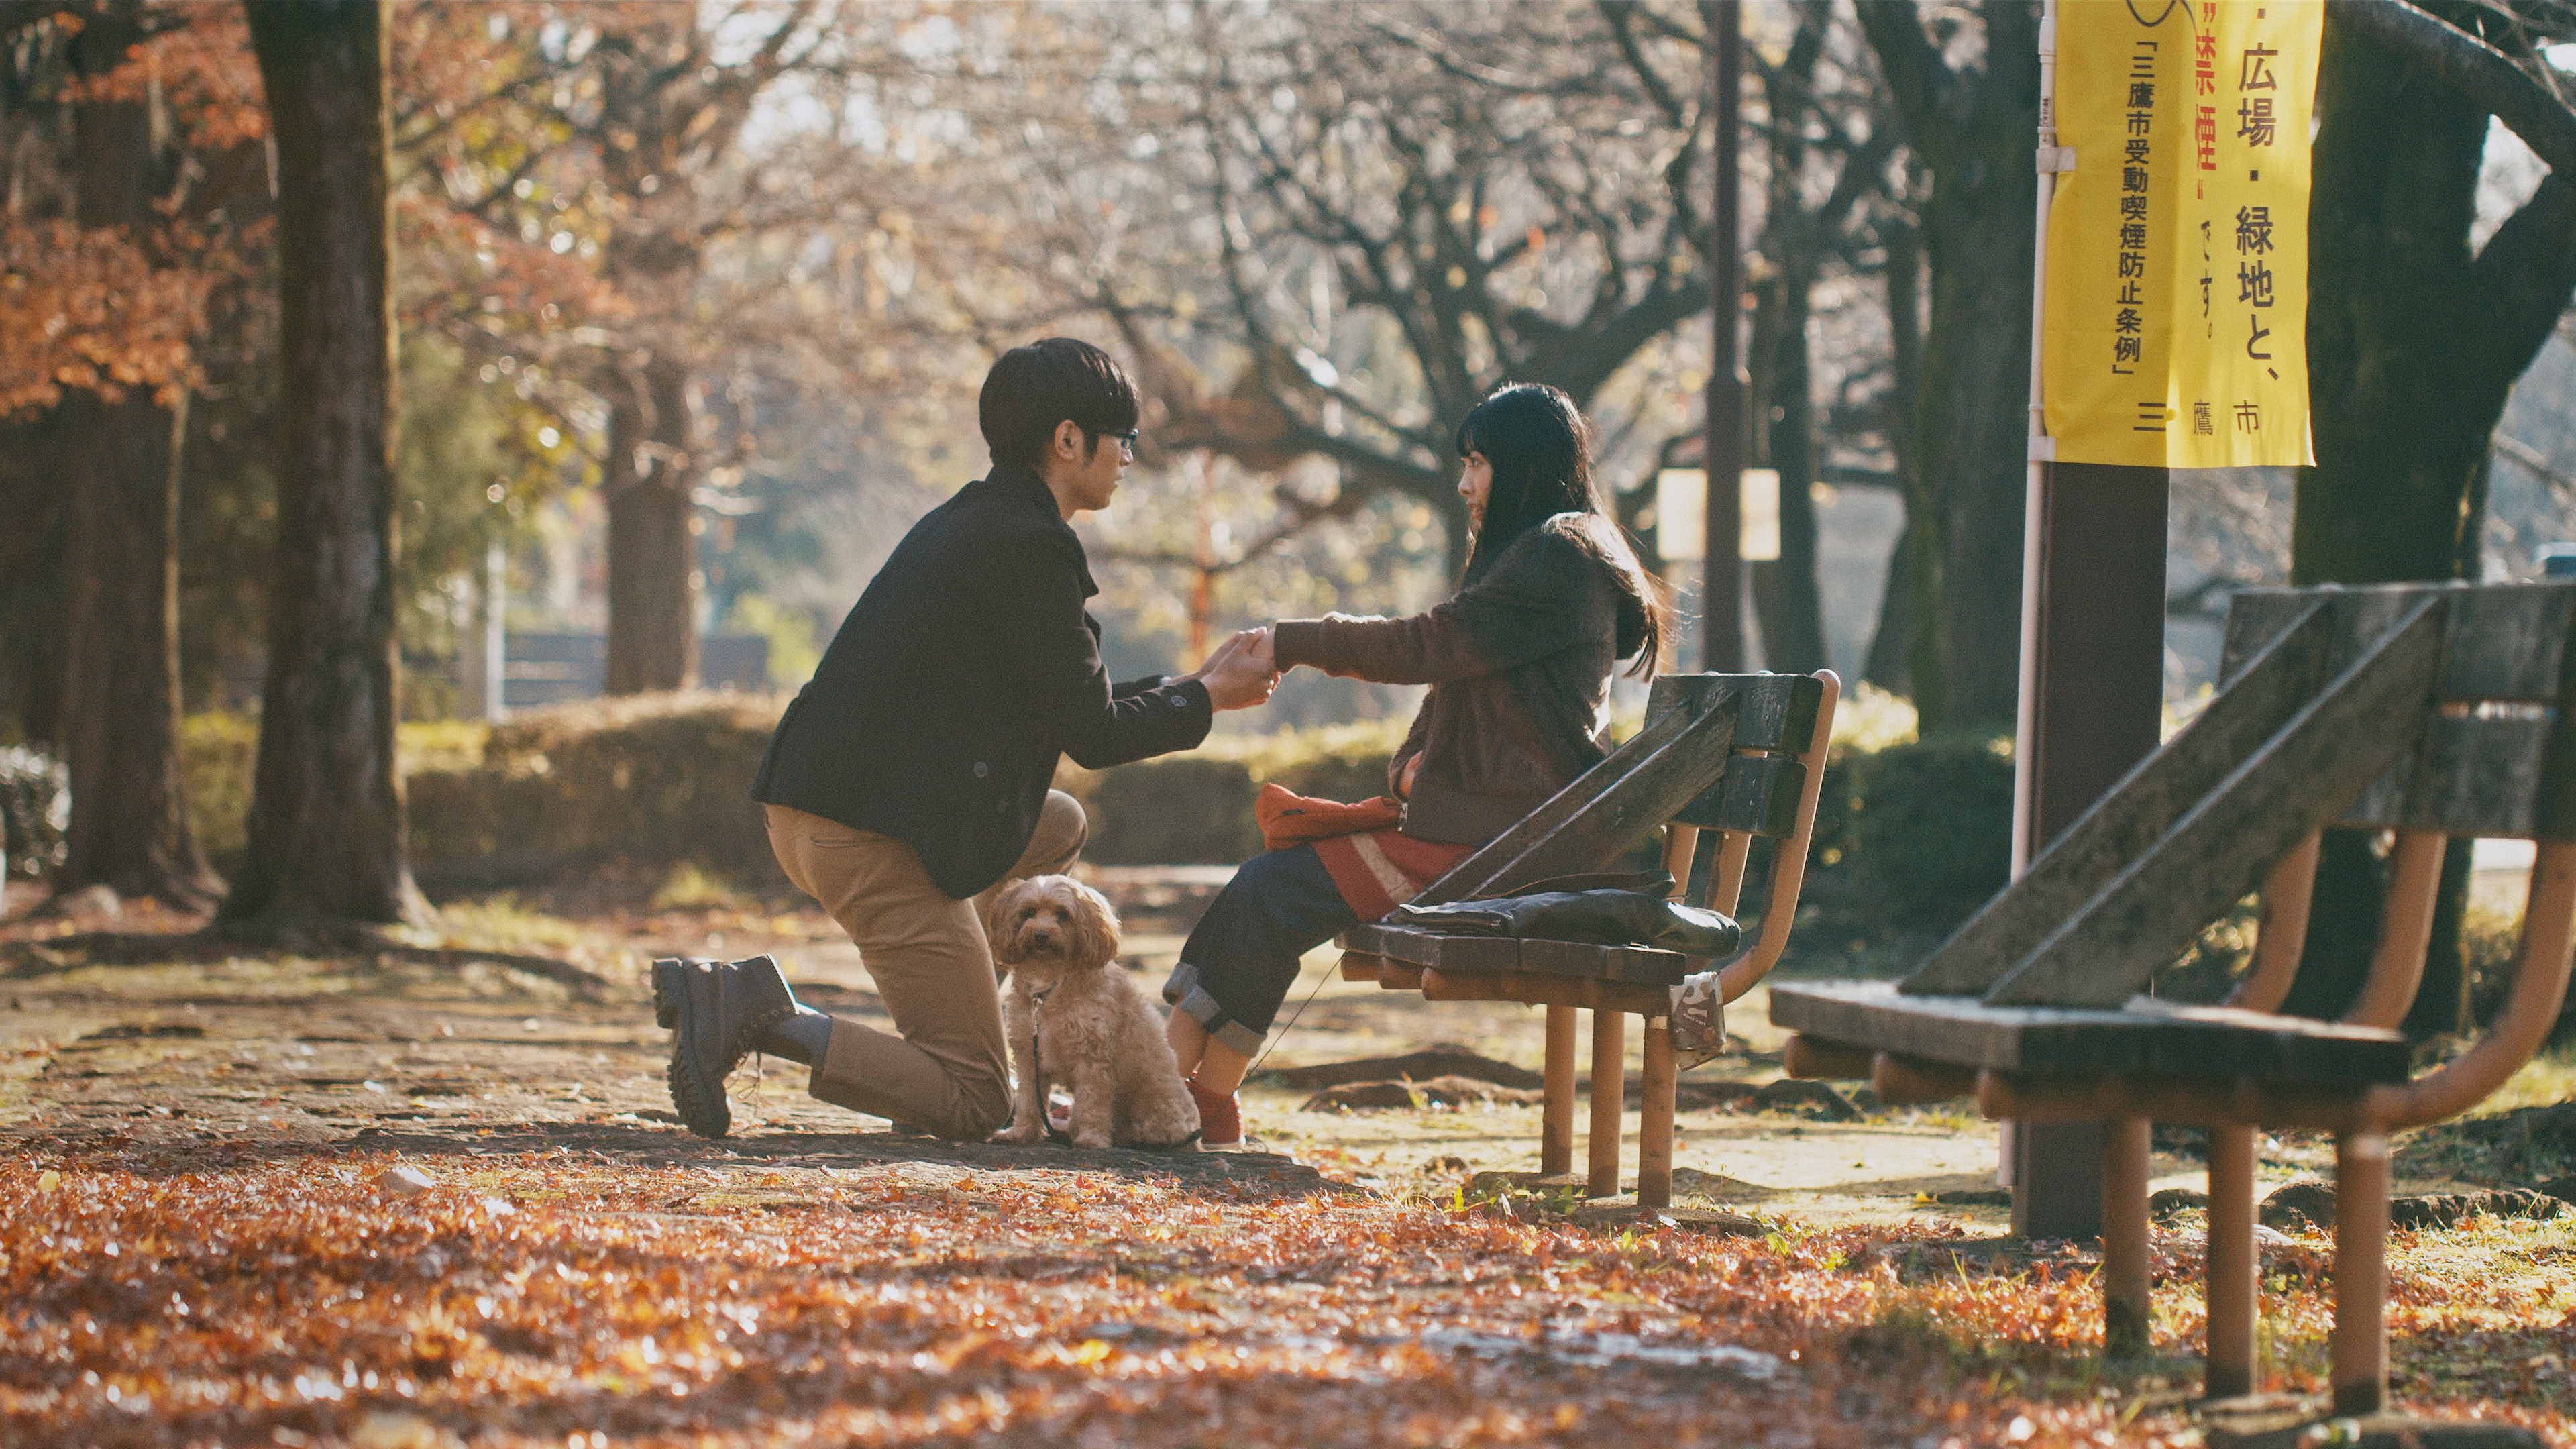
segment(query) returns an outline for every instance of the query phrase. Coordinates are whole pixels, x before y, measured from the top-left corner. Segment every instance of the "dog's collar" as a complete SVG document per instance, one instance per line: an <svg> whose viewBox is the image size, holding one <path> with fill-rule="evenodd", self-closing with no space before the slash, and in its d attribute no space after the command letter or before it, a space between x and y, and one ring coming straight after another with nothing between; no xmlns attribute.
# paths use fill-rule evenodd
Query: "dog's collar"
<svg viewBox="0 0 2576 1449"><path fill-rule="evenodd" d="M1043 1005L1049 995L1063 983L1059 980L1042 991L1031 988L1027 989L1027 994L1035 1003Z"/></svg>

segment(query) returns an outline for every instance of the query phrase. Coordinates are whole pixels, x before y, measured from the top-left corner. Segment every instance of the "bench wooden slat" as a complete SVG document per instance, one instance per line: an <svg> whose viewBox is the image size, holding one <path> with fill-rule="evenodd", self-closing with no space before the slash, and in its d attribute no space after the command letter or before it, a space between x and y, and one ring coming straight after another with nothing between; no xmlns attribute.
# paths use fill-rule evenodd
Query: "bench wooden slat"
<svg viewBox="0 0 2576 1449"><path fill-rule="evenodd" d="M1720 691L1732 689L1741 697L1734 744L1737 749L1803 753L1812 737L1815 716L1822 703L1823 681L1807 674L1753 675L1669 674L1655 677L1650 688L1647 719L1693 703L1703 703Z"/></svg>
<svg viewBox="0 0 2576 1449"><path fill-rule="evenodd" d="M2276 621L2241 678L2062 833L2020 879L1968 921L1907 978L1903 990L1927 995L1982 994L2056 931L2130 862L2139 858L2181 817L2314 696L2327 677L2332 633L2327 606L2309 598L2294 617Z"/></svg>
<svg viewBox="0 0 2576 1449"><path fill-rule="evenodd" d="M1427 971L1421 986L1427 1001L1511 1001L1526 1004L1573 1007L1654 1017L1669 1009L1669 993L1658 986L1521 973L1476 974Z"/></svg>
<svg viewBox="0 0 2576 1449"><path fill-rule="evenodd" d="M1817 1039L1973 1068L2094 1076L2148 1072L2279 1084L2354 1088L2407 1080L2410 1051L2402 1033L2221 1007L2184 1006L2138 997L2115 1009L1991 1006L1969 996L1903 996L1885 982L1833 981L1773 985L1770 998L1772 1022Z"/></svg>
<svg viewBox="0 0 2576 1449"><path fill-rule="evenodd" d="M2117 1007L2145 986L2298 839L2339 814L2409 741L2405 733L2389 731L2388 721L2411 719L2421 711L2438 664L2443 618L2440 598L2428 596L2255 753L2192 806L2169 831L1984 994L1991 1004Z"/></svg>
<svg viewBox="0 0 2576 1449"><path fill-rule="evenodd" d="M2287 630L2321 606L2312 591L2279 588L2238 590L2232 597L2225 623L2217 687L2222 692L2233 684L2258 655Z"/></svg>
<svg viewBox="0 0 2576 1449"><path fill-rule="evenodd" d="M1640 733L1508 830L1457 864L1414 899L1420 905L1442 904L1472 898L1508 895L1524 885L1554 877L1600 870L1718 780L1728 765L1734 730L1744 696L1735 691L1712 691L1704 701L1691 701L1649 720Z"/></svg>
<svg viewBox="0 0 2576 1449"><path fill-rule="evenodd" d="M2463 588L2454 604L2438 697L2448 700L2550 701L2564 698L2568 643L2576 630L2576 583L2550 582Z"/></svg>
<svg viewBox="0 0 2576 1449"><path fill-rule="evenodd" d="M2568 810L2563 791L2552 789L2553 747L2564 726L2553 715L2527 718L2469 718L2438 716L2427 720L2415 747L2380 776L2335 824L2352 828L2436 829L2453 835L2518 838L2567 838L2576 827L2576 811Z"/></svg>
<svg viewBox="0 0 2576 1449"><path fill-rule="evenodd" d="M2453 601L2433 697L2446 701L2513 701L2539 703L2563 699L2568 680L2569 642L2576 633L2576 580L2473 586L2450 583L2377 585L2339 589L2336 603L2365 631L2382 610L2406 610L2426 597L2442 595ZM2220 675L2222 689L2262 644L2320 595L2316 589L2265 588L2238 591L2229 614Z"/></svg>
<svg viewBox="0 0 2576 1449"><path fill-rule="evenodd" d="M1794 833L1808 768L1796 758L1765 754L1746 754L1739 751L1717 784L1674 814L1674 822L1695 827L1737 831L1783 839Z"/></svg>

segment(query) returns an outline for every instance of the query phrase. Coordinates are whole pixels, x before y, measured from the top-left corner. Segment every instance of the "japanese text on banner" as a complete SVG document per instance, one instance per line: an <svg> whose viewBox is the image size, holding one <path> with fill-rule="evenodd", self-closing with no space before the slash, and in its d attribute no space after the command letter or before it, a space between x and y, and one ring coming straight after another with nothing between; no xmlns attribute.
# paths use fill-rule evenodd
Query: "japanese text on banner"
<svg viewBox="0 0 2576 1449"><path fill-rule="evenodd" d="M2043 351L2044 420L2058 460L2142 466L2207 467L2309 464L2305 338L2310 119L2323 6L2315 0L2129 0L2059 6L2055 112L2059 143L2074 150L2074 169L2059 176L2049 219Z"/></svg>

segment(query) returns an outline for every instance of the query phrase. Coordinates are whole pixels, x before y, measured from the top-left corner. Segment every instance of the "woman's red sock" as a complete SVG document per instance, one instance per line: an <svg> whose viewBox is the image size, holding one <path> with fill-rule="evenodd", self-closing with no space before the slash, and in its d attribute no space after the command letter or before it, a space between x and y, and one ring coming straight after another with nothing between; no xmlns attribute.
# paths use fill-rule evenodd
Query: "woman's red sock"
<svg viewBox="0 0 2576 1449"><path fill-rule="evenodd" d="M1235 1093L1214 1093L1193 1078L1184 1080L1201 1117L1200 1141L1203 1146L1232 1145L1241 1141L1242 1135L1239 1105Z"/></svg>

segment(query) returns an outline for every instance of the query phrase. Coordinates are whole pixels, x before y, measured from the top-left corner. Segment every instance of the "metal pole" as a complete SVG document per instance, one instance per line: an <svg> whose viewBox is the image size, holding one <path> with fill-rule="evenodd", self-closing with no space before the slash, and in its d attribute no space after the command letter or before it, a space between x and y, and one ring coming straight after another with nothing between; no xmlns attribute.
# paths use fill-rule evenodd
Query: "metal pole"
<svg viewBox="0 0 2576 1449"><path fill-rule="evenodd" d="M1744 571L1742 561L1741 477L1746 455L1746 382L1738 342L1743 280L1740 240L1740 134L1742 0L1701 0L1700 12L1710 42L1703 48L1716 175L1707 251L1711 282L1713 351L1705 398L1707 503L1705 517L1702 668L1715 672L1741 672L1745 665Z"/></svg>
<svg viewBox="0 0 2576 1449"><path fill-rule="evenodd" d="M2016 801L2012 867L2016 873L2156 746L2161 684L2167 469L2058 461L2042 413L2047 235L2057 173L2069 165L2100 164L2060 150L2055 107L2056 55L2061 6L2051 0L2044 8L2039 42L2042 78L2033 273L2031 416L2026 495L2020 693L2016 725ZM2014 1190L2013 1228L2021 1236L2090 1238L2105 1229L2105 1135L2092 1124L2014 1122L2006 1126L2005 1177ZM2147 1138L2130 1132L2111 1138L2135 1160L2116 1165L2118 1181L2143 1180Z"/></svg>
<svg viewBox="0 0 2576 1449"><path fill-rule="evenodd" d="M2040 77L2025 490L2025 508L2011 869L2017 879L2050 833L2040 828L2041 682L2046 663L2049 622L2043 604L2049 565L2048 467L2055 454L2044 416L2044 355L2047 242L2056 173L2061 165L2055 114L2057 0L2045 0L2039 36ZM2084 1124L2007 1122L2003 1128L2000 1177L2014 1189L2014 1232L2026 1236L2091 1236L2100 1229L2104 1136Z"/></svg>
<svg viewBox="0 0 2576 1449"><path fill-rule="evenodd" d="M2047 435L2043 408L2047 241L2057 162L2058 141L2054 105L2059 0L2045 0L2040 30L2039 63L2037 202L2034 245L2026 463L2024 545L2021 597L2021 630L2015 746L2015 793L2010 866L2015 879L2025 873L2035 852L2034 827L2035 778L2042 619L2040 581L2045 566L2043 501L2046 462L2054 457L2053 440Z"/></svg>

